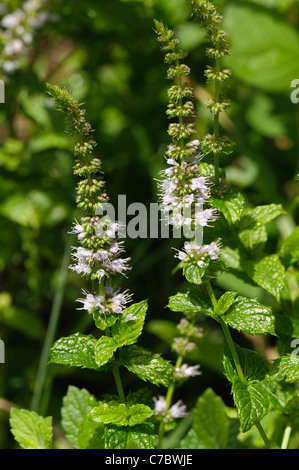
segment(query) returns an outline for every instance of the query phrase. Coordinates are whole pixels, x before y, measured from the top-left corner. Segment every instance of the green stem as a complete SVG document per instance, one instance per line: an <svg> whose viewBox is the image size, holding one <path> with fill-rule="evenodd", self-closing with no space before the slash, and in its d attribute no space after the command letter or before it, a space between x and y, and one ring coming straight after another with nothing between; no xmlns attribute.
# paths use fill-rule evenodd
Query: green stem
<svg viewBox="0 0 299 470"><path fill-rule="evenodd" d="M115 382L119 397L122 403L125 403L126 401L124 392L120 375L118 365L115 365L112 371L113 373L114 378ZM109 327L108 329L107 327L105 331L106 336L110 337L111 336ZM103 286L103 283L101 283L100 286Z"/></svg>
<svg viewBox="0 0 299 470"><path fill-rule="evenodd" d="M125 403L126 401L124 392L118 366L115 366L113 369L113 373L119 397L122 403Z"/></svg>
<svg viewBox="0 0 299 470"><path fill-rule="evenodd" d="M167 412L169 409L171 405L172 400L175 388L175 381L174 379L168 388L166 396L166 401L165 410L163 411ZM157 448L160 449L162 448L162 444L165 428L163 420L162 420L159 427L158 443ZM183 356L181 354L177 359L175 366L175 369L180 368L182 364L183 360Z"/></svg>
<svg viewBox="0 0 299 470"><path fill-rule="evenodd" d="M288 447L290 437L292 429L291 425L289 424L288 424L285 429L281 446L281 449L287 449Z"/></svg>
<svg viewBox="0 0 299 470"><path fill-rule="evenodd" d="M233 341L228 327L224 321L219 316L218 320L222 328L225 337L227 342L235 364L236 369L240 380L245 381L245 377L242 369L238 355ZM218 303L211 285L209 280L206 284L206 287L210 298L213 305L214 309L216 309ZM267 448L270 448L270 443L268 439L260 422L257 422L256 426Z"/></svg>
<svg viewBox="0 0 299 470"><path fill-rule="evenodd" d="M218 147L214 153L215 180L215 183L218 184L219 180L219 154ZM214 139L215 143L218 140L219 136L219 112L214 113L214 119L213 123L214 129ZM215 103L219 103L220 97L220 82L216 77L215 82ZM216 58L215 64L216 72L217 73L219 73L221 68L221 63L220 58Z"/></svg>
<svg viewBox="0 0 299 470"><path fill-rule="evenodd" d="M33 395L31 405L31 409L39 414L41 400L46 376L49 355L49 351L54 341L58 321L60 314L68 268L71 244L73 239L70 235L67 239L64 256L57 287L55 294L46 335L43 345L38 368L36 380L36 386Z"/></svg>

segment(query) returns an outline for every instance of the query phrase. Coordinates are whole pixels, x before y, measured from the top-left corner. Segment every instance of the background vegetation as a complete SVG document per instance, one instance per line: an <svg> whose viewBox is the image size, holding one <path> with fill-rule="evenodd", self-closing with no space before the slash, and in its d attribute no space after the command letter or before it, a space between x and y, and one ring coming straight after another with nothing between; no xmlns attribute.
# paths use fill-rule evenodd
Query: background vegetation
<svg viewBox="0 0 299 470"><path fill-rule="evenodd" d="M75 216L75 180L72 173L73 159L70 140L64 133L63 117L54 110L46 93L46 81L68 87L87 109L87 119L93 126L111 203L117 204L117 196L125 193L128 203L141 202L147 205L158 200L156 180L164 166L163 153L170 140L167 133L165 64L153 30L155 17L176 30L188 55L187 63L191 68L197 108L196 125L199 140L212 124L203 103L211 92L205 81L203 72L207 63L203 30L190 17L190 8L186 0L52 0L45 8L56 16L36 32L33 45L17 70L11 74L0 72L6 84L6 102L0 106L0 337L5 342L5 364L0 364L0 439L0 449L14 446L8 424L8 402L54 417L59 427L61 401L69 384L85 387L95 395L114 390L114 383L107 380L107 376L53 365L48 368L41 399L35 402L38 382L39 363L53 311L56 319L54 339L80 331L89 332L92 324L76 307L75 301L84 285L78 277L67 270L68 232ZM252 204L282 203L287 213L268 226L270 238L269 250L290 233L299 220L299 184L295 177L299 170L299 105L291 102L291 82L299 77L299 1L285 0L224 0L216 2L225 18L224 25L231 38L231 55L227 62L233 73L227 93L232 103L229 114L222 116L221 125L236 143L233 154L221 161L229 181L244 191ZM150 307L142 345L172 358L169 346L174 333L173 314L164 308L170 296L183 286L180 273L169 276L176 264L171 247L181 245L179 240L147 239L125 240L133 269L123 285L133 291L135 302L148 298ZM191 406L200 393L210 386L221 395L228 406L232 405L229 387L223 379L221 361L223 338L221 332L206 320L197 355L190 359L201 362L203 375L193 379L193 386L181 390L184 401ZM242 283L231 276L222 275L218 285L257 297L261 295L259 288ZM259 337L243 337L244 344L275 357L275 344L262 344ZM6 5L12 10L22 6L19 0L6 0ZM134 388L133 377L124 377L124 386ZM295 300L299 303L299 291Z"/></svg>

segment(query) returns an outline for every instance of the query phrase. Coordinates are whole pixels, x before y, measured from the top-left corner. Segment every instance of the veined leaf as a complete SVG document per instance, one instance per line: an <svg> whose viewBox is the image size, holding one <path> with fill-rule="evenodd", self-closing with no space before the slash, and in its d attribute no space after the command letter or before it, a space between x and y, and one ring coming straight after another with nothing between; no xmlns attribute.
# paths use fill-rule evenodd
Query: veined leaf
<svg viewBox="0 0 299 470"><path fill-rule="evenodd" d="M247 273L257 285L264 288L268 292L273 295L278 302L280 302L280 293L283 288L285 279L285 268L281 263L279 257L275 254L265 257L257 262L249 262L245 263L245 268Z"/></svg>
<svg viewBox="0 0 299 470"><path fill-rule="evenodd" d="M217 303L217 307L216 312L218 315L223 315L230 307L234 302L237 295L237 292L227 291L221 296Z"/></svg>
<svg viewBox="0 0 299 470"><path fill-rule="evenodd" d="M285 213L285 212L281 204L271 204L267 205L263 205L245 209L241 218L238 225L241 230L257 228L271 221L280 215Z"/></svg>
<svg viewBox="0 0 299 470"><path fill-rule="evenodd" d="M96 422L106 424L114 424L118 426L133 426L142 423L154 414L154 412L151 408L146 405L142 404L136 404L128 406L126 404L113 401L108 403L103 403L97 406L91 410L88 414L88 418Z"/></svg>
<svg viewBox="0 0 299 470"><path fill-rule="evenodd" d="M159 354L155 354L148 350L135 345L125 348L120 349L119 362L131 372L137 375L140 379L151 382L156 385L162 385L166 387L169 386L173 376L173 368L171 364L163 359Z"/></svg>
<svg viewBox="0 0 299 470"><path fill-rule="evenodd" d="M248 431L264 417L269 411L270 404L267 386L262 382L257 382L249 383L241 380L237 377L235 377L232 384L232 391L235 404L238 412L238 416L240 423L241 430L244 432Z"/></svg>
<svg viewBox="0 0 299 470"><path fill-rule="evenodd" d="M209 315L213 315L213 308L211 303L208 297L201 293L197 292L188 291L187 293L179 293L169 298L169 302L167 306L171 311L176 312L183 312L187 311L194 312L201 312L205 313Z"/></svg>
<svg viewBox="0 0 299 470"><path fill-rule="evenodd" d="M63 428L66 434L66 437L75 449L79 449L80 447L78 439L79 426L81 421L88 412L98 403L95 397L89 393L86 389L80 389L74 386L69 386L66 394L63 399L63 405L61 409L62 423Z"/></svg>
<svg viewBox="0 0 299 470"><path fill-rule="evenodd" d="M299 356L295 354L290 354L282 357L274 361L273 365L272 365L270 370L269 377L272 381L278 381L283 380L286 382L291 383L295 382L299 380ZM299 344L299 342L297 342L297 347ZM295 349L293 353L297 352Z"/></svg>
<svg viewBox="0 0 299 470"><path fill-rule="evenodd" d="M132 427L120 427L113 425L105 425L105 449L154 449L157 437L155 433L155 426L151 423L141 423L143 424L136 425Z"/></svg>
<svg viewBox="0 0 299 470"><path fill-rule="evenodd" d="M50 417L43 418L34 412L29 410L12 408L10 414L10 421L11 431L20 446L25 449L52 449L52 418Z"/></svg>
<svg viewBox="0 0 299 470"><path fill-rule="evenodd" d="M141 333L143 329L146 313L147 313L148 305L146 300L134 304L127 308L119 319L115 324L112 329L112 334L115 341L119 347L126 345L130 345L136 342Z"/></svg>
<svg viewBox="0 0 299 470"><path fill-rule="evenodd" d="M229 187L228 189L224 191L218 195L213 194L211 198L212 205L218 209L224 216L227 221L230 225L236 223L240 219L244 209L244 205L245 201L244 196L238 191Z"/></svg>
<svg viewBox="0 0 299 470"><path fill-rule="evenodd" d="M221 316L222 320L230 326L238 330L238 331L242 330L250 334L270 334L275 335L275 317L270 308L264 306L254 299L249 299L245 297L238 296L234 303L230 307L225 314Z"/></svg>
<svg viewBox="0 0 299 470"><path fill-rule="evenodd" d="M287 267L299 261L299 227L296 227L294 231L284 240L279 249L278 254L279 257L284 265Z"/></svg>
<svg viewBox="0 0 299 470"><path fill-rule="evenodd" d="M194 408L193 417L193 428L196 434L198 442L201 448L210 449L225 449L227 444L229 429L229 421L224 404L221 398L216 395L212 389L208 388L198 399Z"/></svg>
<svg viewBox="0 0 299 470"><path fill-rule="evenodd" d="M267 361L259 354L256 351L245 348L242 348L236 344L235 345L236 351L239 359L241 368L243 372L245 378L247 382L253 382L262 381L266 378L269 371L269 365ZM224 353L223 363L225 375L230 382L233 382L236 377L238 377L238 373L232 356L230 351L226 345Z"/></svg>
<svg viewBox="0 0 299 470"><path fill-rule="evenodd" d="M85 335L78 333L66 337L62 337L56 341L50 350L50 362L68 366L79 367L97 370L98 367L95 361L95 351L97 340L93 335Z"/></svg>
<svg viewBox="0 0 299 470"><path fill-rule="evenodd" d="M184 276L185 276L187 281L193 284L200 285L202 284L202 280L205 274L206 270L204 267L199 267L197 264L188 262L184 265L183 272Z"/></svg>
<svg viewBox="0 0 299 470"><path fill-rule="evenodd" d="M118 346L113 338L103 335L97 342L94 352L95 356L95 361L98 367L100 367L107 363L113 356L114 353L118 347Z"/></svg>

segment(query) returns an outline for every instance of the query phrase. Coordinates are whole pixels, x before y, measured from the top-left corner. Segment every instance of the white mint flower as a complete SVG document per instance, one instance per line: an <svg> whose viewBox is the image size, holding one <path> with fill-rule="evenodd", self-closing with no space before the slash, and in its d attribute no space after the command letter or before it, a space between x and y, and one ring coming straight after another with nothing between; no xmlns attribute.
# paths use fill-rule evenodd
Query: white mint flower
<svg viewBox="0 0 299 470"><path fill-rule="evenodd" d="M173 405L167 410L166 409L166 401L165 397L161 396L158 396L158 398L154 397L153 400L154 400L154 404L155 414L158 415L163 415L165 419L169 421L173 419L185 417L187 413L186 405L180 400Z"/></svg>
<svg viewBox="0 0 299 470"><path fill-rule="evenodd" d="M175 369L175 377L178 379L188 379L188 378L196 376L201 375L201 372L199 371L200 365L190 366L186 364L181 364L183 365L179 368Z"/></svg>

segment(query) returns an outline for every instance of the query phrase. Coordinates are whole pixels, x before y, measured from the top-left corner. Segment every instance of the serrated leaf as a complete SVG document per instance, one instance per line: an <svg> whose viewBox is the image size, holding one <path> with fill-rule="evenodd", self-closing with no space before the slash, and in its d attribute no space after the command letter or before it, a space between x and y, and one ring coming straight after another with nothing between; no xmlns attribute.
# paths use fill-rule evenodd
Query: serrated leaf
<svg viewBox="0 0 299 470"><path fill-rule="evenodd" d="M154 449L156 444L157 436L155 433L155 428L153 424L149 423L145 423L130 427L118 427L113 425L109 425L105 426L105 449Z"/></svg>
<svg viewBox="0 0 299 470"><path fill-rule="evenodd" d="M208 388L198 399L194 408L193 415L193 428L196 434L199 444L206 449L225 449L227 443L229 431L229 421L224 404L221 398L217 396L211 388Z"/></svg>
<svg viewBox="0 0 299 470"><path fill-rule="evenodd" d="M112 329L112 334L115 341L119 347L127 345L128 346L136 342L140 335L143 329L146 313L147 313L148 305L146 300L134 304L127 308L123 313L121 317L115 324ZM128 317L133 319L128 322Z"/></svg>
<svg viewBox="0 0 299 470"><path fill-rule="evenodd" d="M203 281L202 280L205 274L206 269L203 267L199 267L197 264L193 263L187 263L184 265L183 272L184 276L185 276L187 281L193 284L200 285L201 285Z"/></svg>
<svg viewBox="0 0 299 470"><path fill-rule="evenodd" d="M281 263L279 257L275 254L265 257L257 262L248 262L244 263L245 268L247 273L252 279L256 284L263 288L272 295L273 295L278 302L280 302L280 293L283 288L285 279L285 268Z"/></svg>
<svg viewBox="0 0 299 470"><path fill-rule="evenodd" d="M44 418L36 413L28 410L12 408L10 414L10 421L11 431L19 445L24 449L52 449L52 417L48 417Z"/></svg>
<svg viewBox="0 0 299 470"><path fill-rule="evenodd" d="M261 381L265 379L269 371L269 365L267 361L259 354L256 351L245 348L242 348L235 343L235 348L237 353L242 371L247 382L252 382ZM233 382L236 377L238 377L238 372L233 358L230 351L226 345L224 353L223 362L225 375L230 382Z"/></svg>
<svg viewBox="0 0 299 470"><path fill-rule="evenodd" d="M261 252L264 247L266 242L267 242L268 236L265 226L260 226L260 227L249 229L239 231L238 236L242 244L246 249L246 250L250 252L250 255L256 257L257 254Z"/></svg>
<svg viewBox="0 0 299 470"><path fill-rule="evenodd" d="M283 356L275 361L271 367L269 374L269 378L273 381L278 381L283 380L288 383L292 383L299 380L299 357L296 353L296 351L298 355L298 346L293 352L293 354ZM298 341L297 347L299 343Z"/></svg>
<svg viewBox="0 0 299 470"><path fill-rule="evenodd" d="M80 448L78 437L79 426L81 421L88 412L98 403L95 397L89 393L86 389L80 389L74 386L69 386L66 394L63 399L63 405L61 409L62 425L66 435L66 437L75 449Z"/></svg>
<svg viewBox="0 0 299 470"><path fill-rule="evenodd" d="M127 408L124 403L118 403L115 401L107 403L103 403L91 409L87 415L88 419L89 419L98 423L107 424L114 424L118 426L128 426L128 417Z"/></svg>
<svg viewBox="0 0 299 470"><path fill-rule="evenodd" d="M166 361L158 354L153 353L148 350L135 345L129 347L120 349L119 362L131 372L137 375L140 379L151 382L156 385L161 385L168 387L173 377L173 368L170 363Z"/></svg>
<svg viewBox="0 0 299 470"><path fill-rule="evenodd" d="M231 225L237 222L241 217L244 209L244 205L245 201L244 196L238 191L232 188L227 189L222 191L221 195L218 196L212 195L211 200L212 205L218 209L222 213L229 224Z"/></svg>
<svg viewBox="0 0 299 470"><path fill-rule="evenodd" d="M53 363L74 367L79 367L97 370L99 370L94 358L97 339L92 335L85 335L78 333L66 337L62 337L56 341L50 350L50 362Z"/></svg>
<svg viewBox="0 0 299 470"><path fill-rule="evenodd" d="M270 404L267 386L262 382L256 382L248 383L236 377L235 377L232 383L232 391L235 405L237 409L241 429L243 432L247 432L263 418L269 411Z"/></svg>
<svg viewBox="0 0 299 470"><path fill-rule="evenodd" d="M278 255L284 265L287 267L299 261L299 227L296 227L292 233L284 240L279 249Z"/></svg>
<svg viewBox="0 0 299 470"><path fill-rule="evenodd" d="M114 402L103 403L97 406L91 410L88 414L88 418L98 423L107 424L114 424L118 426L133 426L142 423L154 414L154 412L151 408L146 405L142 404L134 404L129 406L125 405L127 404Z"/></svg>
<svg viewBox="0 0 299 470"><path fill-rule="evenodd" d="M237 295L237 292L227 291L220 297L217 303L217 307L215 311L218 315L223 315L230 307L234 302Z"/></svg>
<svg viewBox="0 0 299 470"><path fill-rule="evenodd" d="M135 404L128 407L128 411L129 417L128 422L129 426L133 426L144 422L145 421L154 414L154 412L151 408L146 405L142 404Z"/></svg>
<svg viewBox="0 0 299 470"><path fill-rule="evenodd" d="M208 297L201 293L197 292L188 291L187 293L177 293L176 295L169 297L169 302L167 306L171 311L176 312L183 312L187 311L194 312L201 312L205 313L209 315L213 315L213 308L211 303Z"/></svg>
<svg viewBox="0 0 299 470"><path fill-rule="evenodd" d="M79 424L78 433L78 445L80 449L104 449L105 446L104 435L105 428L104 425L92 421L85 416L81 420Z"/></svg>
<svg viewBox="0 0 299 470"><path fill-rule="evenodd" d="M118 346L113 338L103 335L97 342L94 353L95 355L95 361L98 367L100 367L107 363L113 356L114 353L118 347Z"/></svg>
<svg viewBox="0 0 299 470"><path fill-rule="evenodd" d="M103 331L113 326L119 318L119 314L113 313L108 313L103 316L102 311L99 309L92 309L91 312L97 328Z"/></svg>
<svg viewBox="0 0 299 470"><path fill-rule="evenodd" d="M184 437L180 443L180 448L183 449L205 449L205 447L200 443L196 433L192 427Z"/></svg>
<svg viewBox="0 0 299 470"><path fill-rule="evenodd" d="M285 212L281 204L271 204L267 205L263 205L245 209L241 218L238 225L239 229L243 230L246 229L252 229L257 228L271 221L276 218L280 215L285 213Z"/></svg>
<svg viewBox="0 0 299 470"><path fill-rule="evenodd" d="M250 334L270 334L275 335L275 317L272 312L271 308L264 306L254 299L249 299L245 297L238 296L234 303L230 307L225 314L221 316L222 320L230 326L240 331L242 330Z"/></svg>

